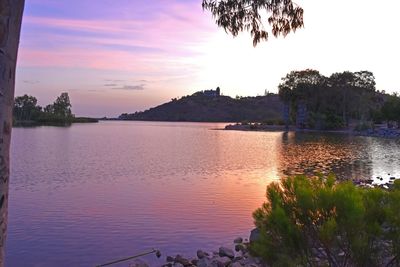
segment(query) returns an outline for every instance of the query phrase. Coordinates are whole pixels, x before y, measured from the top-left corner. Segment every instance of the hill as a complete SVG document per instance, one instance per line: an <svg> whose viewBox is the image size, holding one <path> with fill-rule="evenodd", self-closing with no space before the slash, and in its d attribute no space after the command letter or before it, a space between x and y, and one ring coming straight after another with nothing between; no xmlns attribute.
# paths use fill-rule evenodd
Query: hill
<svg viewBox="0 0 400 267"><path fill-rule="evenodd" d="M283 105L277 94L270 94L266 96L248 97L232 98L228 96L212 96L201 93L195 93L195 94L177 99L173 99L169 102L147 110L142 112L137 112L130 114L125 113L120 115L118 119L127 120L165 121L182 121L205 122L233 122L250 121L254 122L277 121L282 121L282 115Z"/></svg>

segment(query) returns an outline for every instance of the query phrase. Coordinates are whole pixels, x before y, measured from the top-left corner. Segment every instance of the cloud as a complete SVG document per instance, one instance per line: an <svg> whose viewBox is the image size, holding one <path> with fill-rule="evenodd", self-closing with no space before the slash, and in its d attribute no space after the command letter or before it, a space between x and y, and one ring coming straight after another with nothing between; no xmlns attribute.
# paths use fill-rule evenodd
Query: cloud
<svg viewBox="0 0 400 267"><path fill-rule="evenodd" d="M109 82L122 82L126 80L118 79L104 79L104 81Z"/></svg>
<svg viewBox="0 0 400 267"><path fill-rule="evenodd" d="M119 87L115 87L112 89L119 90L143 90L145 89L145 85L143 84L139 84L141 85L126 85Z"/></svg>
<svg viewBox="0 0 400 267"><path fill-rule="evenodd" d="M114 87L119 85L115 83L114 83L108 83L103 85L106 87Z"/></svg>
<svg viewBox="0 0 400 267"><path fill-rule="evenodd" d="M41 83L39 81L35 80L23 80L23 83L30 84L36 84Z"/></svg>

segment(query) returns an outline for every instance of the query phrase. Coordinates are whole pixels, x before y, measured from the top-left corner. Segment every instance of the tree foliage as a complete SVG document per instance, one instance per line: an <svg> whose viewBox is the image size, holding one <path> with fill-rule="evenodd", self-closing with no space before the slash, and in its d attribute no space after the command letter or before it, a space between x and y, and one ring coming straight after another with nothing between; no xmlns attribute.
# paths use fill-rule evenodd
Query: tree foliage
<svg viewBox="0 0 400 267"><path fill-rule="evenodd" d="M251 246L254 253L262 257L273 266L319 266L323 265L334 266L384 266L390 263L398 267L400 263L400 184L397 180L393 189L389 191L380 188L366 189L357 187L350 182L336 183L333 175L327 177L309 178L304 176L290 177L282 180L280 184L276 183L270 184L267 189L267 202L260 208L254 212L255 223L261 231L261 238Z"/></svg>
<svg viewBox="0 0 400 267"><path fill-rule="evenodd" d="M264 25L266 21L271 26L270 30L275 37L284 36L304 26L303 17L303 9L291 0L203 0L202 5L203 9L210 11L216 20L216 24L227 32L231 33L234 37L243 31L249 31L253 39L253 45L256 46L261 40L268 40L269 32ZM268 18L263 18L264 13Z"/></svg>
<svg viewBox="0 0 400 267"><path fill-rule="evenodd" d="M58 123L62 124L69 123L74 116L71 111L71 105L68 93L62 93L55 101L53 104L48 104L44 109L37 105L37 100L35 97L26 95L22 96L16 97L14 103L14 108L13 112L15 121L32 121L42 123Z"/></svg>
<svg viewBox="0 0 400 267"><path fill-rule="evenodd" d="M389 122L397 122L399 128L400 126L400 98L398 95L394 94L389 96L388 97L382 108L382 118Z"/></svg>
<svg viewBox="0 0 400 267"><path fill-rule="evenodd" d="M71 117L71 109L72 105L71 105L68 93L64 92L59 96L53 104L53 113L59 116L64 117L66 118Z"/></svg>
<svg viewBox="0 0 400 267"><path fill-rule="evenodd" d="M296 116L296 110L299 104L305 104L309 114L307 122L308 128L329 129L340 128L348 125L349 119L364 120L371 119L373 111L380 109L381 103L375 88L375 79L373 74L368 71L351 72L347 71L333 74L329 77L325 77L316 70L308 69L300 71L292 71L285 76L279 86L279 94L282 100L286 103L290 103L292 108L292 116L294 120Z"/></svg>
<svg viewBox="0 0 400 267"><path fill-rule="evenodd" d="M35 119L39 116L42 109L40 106L37 106L37 100L34 96L29 96L25 94L26 95L20 96L15 98L13 111L13 115L16 120L33 120Z"/></svg>

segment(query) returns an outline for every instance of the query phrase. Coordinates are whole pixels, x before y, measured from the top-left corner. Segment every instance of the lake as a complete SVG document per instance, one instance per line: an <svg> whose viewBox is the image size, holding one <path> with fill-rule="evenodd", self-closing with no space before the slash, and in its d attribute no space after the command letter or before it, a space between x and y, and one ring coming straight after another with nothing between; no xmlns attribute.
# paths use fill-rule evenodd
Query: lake
<svg viewBox="0 0 400 267"><path fill-rule="evenodd" d="M156 260L154 256L143 257L156 266L164 262L165 256L180 253L190 257L195 255L197 249L215 250L221 245L232 246L233 239L239 236L247 238L253 226L252 212L264 202L266 185L284 176L304 172L308 174L335 172L341 179L366 178L389 174L400 177L400 141L396 140L365 137L357 137L339 134L222 131L225 124L209 123L125 122L114 121L95 124L75 124L70 127L13 128L12 161L9 206L9 218L6 260L6 266L92 266L139 253L154 248L160 249L163 255L161 260Z"/></svg>

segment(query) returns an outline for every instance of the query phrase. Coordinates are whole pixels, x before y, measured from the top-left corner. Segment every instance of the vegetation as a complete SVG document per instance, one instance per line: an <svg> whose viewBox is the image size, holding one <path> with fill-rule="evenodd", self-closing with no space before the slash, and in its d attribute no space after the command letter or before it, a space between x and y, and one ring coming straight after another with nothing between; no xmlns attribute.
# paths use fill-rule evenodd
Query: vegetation
<svg viewBox="0 0 400 267"><path fill-rule="evenodd" d="M388 123L389 127L393 126L392 122L397 122L397 125L400 129L400 97L396 94L394 94L390 96L389 95L383 106L380 112L375 113L376 118L381 120L385 120L390 123Z"/></svg>
<svg viewBox="0 0 400 267"><path fill-rule="evenodd" d="M249 31L253 39L253 45L255 46L262 40L268 40L269 33L264 27L262 14L269 16L265 20L270 25L272 34L276 37L281 35L285 36L291 32L295 32L299 28L303 27L303 9L291 0L241 0L203 0L202 5L204 10L209 10L216 20L216 24L227 32L230 32L233 36L237 36L239 32L245 31Z"/></svg>
<svg viewBox="0 0 400 267"><path fill-rule="evenodd" d="M53 104L50 104L43 108L37 105L37 100L35 97L26 95L20 96L15 98L13 112L14 121L14 125L18 126L35 125L67 125L76 122L97 122L97 119L87 118L82 117L76 118L72 113L71 108L72 106L69 97L68 93L62 93L55 101Z"/></svg>
<svg viewBox="0 0 400 267"><path fill-rule="evenodd" d="M261 236L256 242L252 243L252 251L273 266L400 266L400 179L395 182L392 189L388 190L377 188L369 189L357 187L351 182L336 183L334 175L326 177L310 178L303 176L290 177L282 180L280 184L276 183L270 184L267 189L267 202L260 208L254 212L255 223L261 231Z"/></svg>
<svg viewBox="0 0 400 267"><path fill-rule="evenodd" d="M394 109L389 106L387 112L382 111L387 95L379 92L375 89L375 79L373 73L368 71L351 72L347 71L333 74L329 77L325 77L316 70L307 69L302 71L293 71L286 75L279 86L279 95L284 103L289 105L291 110L290 115L292 121L298 121L298 110L303 107L307 112L303 122L305 128L328 129L335 129L348 127L351 120L356 121L365 126L366 122L379 122L384 119L389 119L389 116L393 116Z"/></svg>
<svg viewBox="0 0 400 267"><path fill-rule="evenodd" d="M162 121L189 121L212 122L240 122L244 121L255 122L261 122L268 121L273 122L282 120L282 104L277 95L271 94L266 96L250 97L241 97L233 98L226 96L213 97L207 96L201 93L195 93L195 94L183 97L179 99L175 98L169 102L142 112L138 112L131 114L122 114L118 119L127 120L139 120Z"/></svg>

